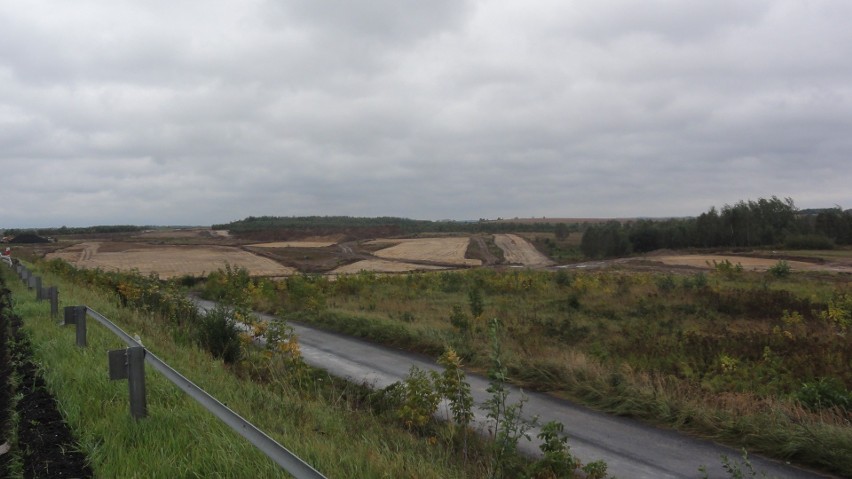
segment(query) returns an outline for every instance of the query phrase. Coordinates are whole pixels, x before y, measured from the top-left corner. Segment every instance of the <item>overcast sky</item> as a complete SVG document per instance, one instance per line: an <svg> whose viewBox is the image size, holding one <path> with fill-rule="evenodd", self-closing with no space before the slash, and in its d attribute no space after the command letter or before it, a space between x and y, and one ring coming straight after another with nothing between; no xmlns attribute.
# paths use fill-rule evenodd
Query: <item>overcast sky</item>
<svg viewBox="0 0 852 479"><path fill-rule="evenodd" d="M0 227L120 225L206 225L260 215L337 215L467 219L507 217L604 217L697 215L711 207L768 196L793 197L798 207L852 207L852 2L833 0L571 0L446 0L32 1L0 1Z"/></svg>

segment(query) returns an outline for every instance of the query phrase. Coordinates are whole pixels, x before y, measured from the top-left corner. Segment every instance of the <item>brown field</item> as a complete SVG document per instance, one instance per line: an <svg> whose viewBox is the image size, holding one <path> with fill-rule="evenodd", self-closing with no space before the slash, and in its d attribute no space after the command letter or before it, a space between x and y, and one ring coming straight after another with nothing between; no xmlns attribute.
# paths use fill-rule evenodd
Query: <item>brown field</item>
<svg viewBox="0 0 852 479"><path fill-rule="evenodd" d="M658 256L647 258L669 265L689 266L703 268L712 268L713 261L720 262L727 260L735 265L739 263L745 270L760 271L765 271L778 263L779 259L750 257L735 255L668 255L666 256ZM851 272L852 268L842 265L830 265L788 260L787 262L794 271L838 271Z"/></svg>
<svg viewBox="0 0 852 479"><path fill-rule="evenodd" d="M363 271L394 273L399 273L412 271L435 270L446 269L445 267L430 265L416 264L396 261L380 260L363 260L348 265L342 266L330 272L330 274L354 274Z"/></svg>
<svg viewBox="0 0 852 479"><path fill-rule="evenodd" d="M494 234L494 242L503 252L506 263L534 267L544 267L552 265L552 261L540 252L531 244L526 240L517 235L511 234Z"/></svg>
<svg viewBox="0 0 852 479"><path fill-rule="evenodd" d="M437 238L395 239L391 240L387 239L374 240L366 243L367 245L376 244L394 244L392 246L375 251L374 255L383 259L417 261L422 261L447 265L462 266L478 266L482 264L481 260L464 258L470 241L469 237L443 237Z"/></svg>
<svg viewBox="0 0 852 479"><path fill-rule="evenodd" d="M48 254L47 259L60 258L80 268L99 268L109 271L129 271L135 269L144 275L155 273L162 279L166 279L186 275L201 276L229 265L246 269L254 276L284 276L296 273L295 269L283 266L274 261L233 247L200 245L186 246L167 246L114 242L85 242Z"/></svg>
<svg viewBox="0 0 852 479"><path fill-rule="evenodd" d="M175 239L180 238L184 239L189 238L213 238L218 237L225 238L229 237L229 233L224 230L214 230L203 228L188 228L184 229L157 229L144 231L133 235L135 238L146 239Z"/></svg>
<svg viewBox="0 0 852 479"><path fill-rule="evenodd" d="M279 242L262 243L247 245L248 246L263 248L321 248L332 246L338 243L335 241L285 241Z"/></svg>

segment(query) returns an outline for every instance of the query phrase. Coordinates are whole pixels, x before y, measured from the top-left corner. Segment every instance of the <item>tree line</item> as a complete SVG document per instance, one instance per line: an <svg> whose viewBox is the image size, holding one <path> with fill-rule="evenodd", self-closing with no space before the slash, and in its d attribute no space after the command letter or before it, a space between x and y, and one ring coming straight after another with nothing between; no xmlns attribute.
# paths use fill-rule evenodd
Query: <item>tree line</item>
<svg viewBox="0 0 852 479"><path fill-rule="evenodd" d="M475 221L461 221L443 220L439 221L419 220L397 217L311 216L291 216L287 217L273 216L250 216L244 219L222 224L211 225L213 229L221 229L238 234L280 229L297 231L336 230L359 228L393 227L402 234L459 232L466 233L549 232L560 233L567 229L571 231L579 230L579 225L575 224L567 226L563 223L533 222L517 222L491 221L483 219Z"/></svg>
<svg viewBox="0 0 852 479"><path fill-rule="evenodd" d="M774 196L756 200L740 201L733 205L725 205L719 211L714 207L697 217L663 220L611 221L605 224L589 226L584 233L581 245L582 252L589 257L612 257L663 249L738 247L759 247L772 246L796 249L829 249L837 245L852 245L852 210L843 210L839 207L799 212L791 198L780 199Z"/></svg>

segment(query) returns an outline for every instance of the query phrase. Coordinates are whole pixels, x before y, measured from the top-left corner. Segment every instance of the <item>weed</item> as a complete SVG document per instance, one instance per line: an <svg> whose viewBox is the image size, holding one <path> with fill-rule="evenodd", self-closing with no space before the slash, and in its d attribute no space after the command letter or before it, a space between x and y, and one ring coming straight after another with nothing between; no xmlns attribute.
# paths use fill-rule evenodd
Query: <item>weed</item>
<svg viewBox="0 0 852 479"><path fill-rule="evenodd" d="M542 458L532 465L530 469L530 476L536 478L572 478L576 469L580 466L580 462L570 453L570 449L567 443L568 439L562 435L564 428L563 424L555 421L551 421L543 425L541 431L537 436L542 442L540 448L543 454Z"/></svg>
<svg viewBox="0 0 852 479"><path fill-rule="evenodd" d="M522 417L523 406L526 400L522 392L520 401L513 403L508 402L509 394L507 369L503 363L500 335L500 321L495 318L489 324L489 332L492 344L491 355L491 367L488 372L489 384L487 390L492 396L483 404L487 412L486 416L493 422L494 432L494 451L491 476L495 478L514 477L517 473L519 465L517 450L517 445L521 438L531 439L528 432L532 425L525 422Z"/></svg>
<svg viewBox="0 0 852 479"><path fill-rule="evenodd" d="M784 278L790 275L792 271L792 269L788 262L784 260L780 260L766 271L775 278Z"/></svg>

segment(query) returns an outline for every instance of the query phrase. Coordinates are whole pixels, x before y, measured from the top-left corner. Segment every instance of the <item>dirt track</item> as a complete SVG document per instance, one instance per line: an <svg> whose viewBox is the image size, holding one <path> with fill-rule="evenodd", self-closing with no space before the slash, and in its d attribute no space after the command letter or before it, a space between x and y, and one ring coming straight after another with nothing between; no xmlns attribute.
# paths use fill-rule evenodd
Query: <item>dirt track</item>
<svg viewBox="0 0 852 479"><path fill-rule="evenodd" d="M517 235L511 234L497 234L493 236L495 244L503 251L505 261L510 264L518 264L530 267L546 267L554 264L550 259L537 250L534 246L524 239Z"/></svg>

